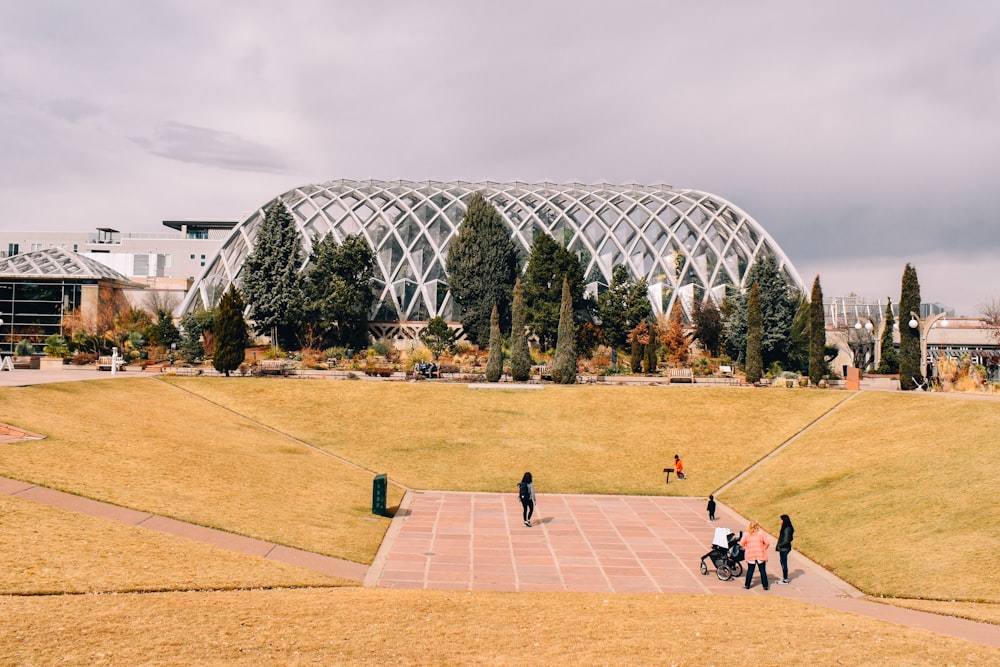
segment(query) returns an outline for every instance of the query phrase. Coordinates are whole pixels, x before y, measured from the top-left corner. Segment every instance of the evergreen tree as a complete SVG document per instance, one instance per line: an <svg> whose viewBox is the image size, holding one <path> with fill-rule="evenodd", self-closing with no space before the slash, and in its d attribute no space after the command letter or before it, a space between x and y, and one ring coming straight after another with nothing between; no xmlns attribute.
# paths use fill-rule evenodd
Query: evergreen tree
<svg viewBox="0 0 1000 667"><path fill-rule="evenodd" d="M756 383L761 379L763 372L762 341L762 318L758 285L755 281L750 288L747 309L747 327L745 365L746 380L750 383Z"/></svg>
<svg viewBox="0 0 1000 667"><path fill-rule="evenodd" d="M887 303L884 319L882 335L880 341L880 361L877 372L881 374L893 374L899 372L899 362L893 339L893 334L895 323L890 298Z"/></svg>
<svg viewBox="0 0 1000 667"><path fill-rule="evenodd" d="M486 368L486 377L487 381L493 383L497 382L501 379L503 368L503 351L498 309L495 305L491 314L490 334L488 356Z"/></svg>
<svg viewBox="0 0 1000 667"><path fill-rule="evenodd" d="M231 285L223 295L218 306L214 328L215 346L212 361L214 368L228 377L231 371L238 369L245 359L245 350L247 342L247 326L243 315L244 305L240 294L236 287Z"/></svg>
<svg viewBox="0 0 1000 667"><path fill-rule="evenodd" d="M450 293L459 311L459 318L470 341L481 345L489 339L491 311L495 305L498 309L501 326L505 328L510 325L510 309L512 288L516 278L518 261L517 250L510 233L497 209L478 192L472 195L456 235L448 245L447 266Z"/></svg>
<svg viewBox="0 0 1000 667"><path fill-rule="evenodd" d="M710 298L703 302L699 300L695 301L693 313L694 337L699 342L706 353L713 357L719 356L723 327L721 314L714 301Z"/></svg>
<svg viewBox="0 0 1000 667"><path fill-rule="evenodd" d="M746 284L758 283L762 323L761 334L761 345L762 363L767 367L776 361L787 366L787 357L792 323L794 319L798 297L796 291L779 268L775 257L767 255L758 259L748 273ZM726 322L725 331L729 354L738 359L744 359L746 348L748 291L733 298Z"/></svg>
<svg viewBox="0 0 1000 667"><path fill-rule="evenodd" d="M419 337L422 343L430 349L436 360L442 352L449 351L453 348L455 341L455 333L441 317L430 318L427 326L419 333Z"/></svg>
<svg viewBox="0 0 1000 667"><path fill-rule="evenodd" d="M920 293L920 286L915 268L908 263L905 267L901 283L901 294L899 304L900 324L899 329L900 339L899 362L900 385L903 390L912 390L916 388L922 383L923 377L920 343L920 324L919 319L921 298ZM911 313L917 316L917 327L910 327L909 322L912 317Z"/></svg>
<svg viewBox="0 0 1000 667"><path fill-rule="evenodd" d="M633 280L630 276L627 268L623 265L616 265L612 271L612 279L609 288L599 295L597 312L601 322L601 342L615 349L623 349L628 343L630 331L641 321L648 319L652 312L648 297L648 288L645 279Z"/></svg>
<svg viewBox="0 0 1000 667"><path fill-rule="evenodd" d="M526 330L525 312L523 300L523 290L519 279L517 279L514 286L512 308L511 355L511 374L513 382L525 382L530 379L531 365L531 360Z"/></svg>
<svg viewBox="0 0 1000 667"><path fill-rule="evenodd" d="M299 272L303 263L303 250L295 222L280 197L269 206L257 234L254 246L244 263L241 272L241 282L244 299L250 308L250 316L258 333L272 335L272 343L288 345L292 341L296 326L296 306L301 300L301 284Z"/></svg>
<svg viewBox="0 0 1000 667"><path fill-rule="evenodd" d="M828 366L825 356L826 338L825 315L823 305L823 296L819 274L814 279L811 295L809 314L809 376L811 384L818 385L823 376L828 373Z"/></svg>
<svg viewBox="0 0 1000 667"><path fill-rule="evenodd" d="M369 315L376 298L375 277L375 255L365 239L360 235L348 235L339 245L331 233L314 242L309 264L304 276L302 293L304 297L298 312L301 330L311 333L308 338L316 342L310 347L325 347L333 344L360 350L367 346Z"/></svg>
<svg viewBox="0 0 1000 667"><path fill-rule="evenodd" d="M205 356L205 350L202 340L203 336L214 328L215 311L201 309L194 313L188 313L181 317L181 339L178 351L180 358L189 363Z"/></svg>
<svg viewBox="0 0 1000 667"><path fill-rule="evenodd" d="M809 361L810 329L810 303L806 297L800 294L797 300L797 306L790 330L788 355L787 362L789 370L796 371L808 376Z"/></svg>
<svg viewBox="0 0 1000 667"><path fill-rule="evenodd" d="M577 255L560 246L553 238L543 233L535 233L523 281L527 324L538 339L541 349L549 350L555 343L561 320L561 286L566 278L571 292L572 323L576 332L576 321L582 321L588 311L588 306L584 293L584 269Z"/></svg>
<svg viewBox="0 0 1000 667"><path fill-rule="evenodd" d="M169 348L172 344L176 345L181 339L180 333L173 321L173 318L170 313L161 308L156 310L156 322L149 327L146 332L146 337L151 345Z"/></svg>
<svg viewBox="0 0 1000 667"><path fill-rule="evenodd" d="M555 354L552 369L552 376L554 381L563 384L572 384L576 383L577 373L576 334L574 325L573 304L568 277L563 278L562 296Z"/></svg>

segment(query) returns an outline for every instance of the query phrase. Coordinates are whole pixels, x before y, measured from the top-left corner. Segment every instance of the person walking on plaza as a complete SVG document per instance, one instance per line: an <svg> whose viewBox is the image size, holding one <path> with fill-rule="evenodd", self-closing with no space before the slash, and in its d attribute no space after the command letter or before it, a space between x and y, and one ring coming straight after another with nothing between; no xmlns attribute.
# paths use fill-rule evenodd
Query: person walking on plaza
<svg viewBox="0 0 1000 667"><path fill-rule="evenodd" d="M683 463L679 456L680 455L675 454L674 459L674 466L677 478L681 480L686 479L686 475L683 471Z"/></svg>
<svg viewBox="0 0 1000 667"><path fill-rule="evenodd" d="M761 581L764 591L769 590L769 584L766 572L767 552L771 542L756 520L750 520L747 533L741 541L740 545L744 548L747 570L744 589L750 589L755 567L759 568Z"/></svg>
<svg viewBox="0 0 1000 667"><path fill-rule="evenodd" d="M522 505L524 525L528 527L532 526L531 520L533 515L536 500L532 474L529 472L525 472L520 483L518 484L519 494L519 499Z"/></svg>
<svg viewBox="0 0 1000 667"><path fill-rule="evenodd" d="M715 513L716 507L716 502L714 498L714 495L710 495L707 505L707 509L710 521L716 521Z"/></svg>
<svg viewBox="0 0 1000 667"><path fill-rule="evenodd" d="M779 584L788 584L788 565L787 561L794 535L794 528L788 515L784 514L780 516L781 522L780 530L776 545L776 549L780 557L780 563L782 571L782 578L776 582Z"/></svg>

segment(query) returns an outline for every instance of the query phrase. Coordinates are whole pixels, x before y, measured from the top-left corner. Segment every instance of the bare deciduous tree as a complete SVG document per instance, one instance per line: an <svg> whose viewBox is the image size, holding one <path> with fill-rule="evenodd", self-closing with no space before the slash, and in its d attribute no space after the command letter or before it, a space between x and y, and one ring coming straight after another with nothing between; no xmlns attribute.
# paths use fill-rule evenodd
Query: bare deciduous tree
<svg viewBox="0 0 1000 667"><path fill-rule="evenodd" d="M1000 344L1000 298L992 298L978 305L981 317L985 320L987 324L991 329L990 334L994 341Z"/></svg>

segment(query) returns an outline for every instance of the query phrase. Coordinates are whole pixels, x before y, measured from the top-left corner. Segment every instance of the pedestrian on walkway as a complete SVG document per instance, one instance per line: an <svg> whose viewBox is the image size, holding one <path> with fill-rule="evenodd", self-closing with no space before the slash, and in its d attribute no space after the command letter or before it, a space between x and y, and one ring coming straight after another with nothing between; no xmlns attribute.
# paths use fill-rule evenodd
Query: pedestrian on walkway
<svg viewBox="0 0 1000 667"><path fill-rule="evenodd" d="M533 484L533 480L531 472L525 472L520 483L518 484L519 494L519 499L522 505L524 525L528 527L532 526L531 520L533 515L536 498Z"/></svg>
<svg viewBox="0 0 1000 667"><path fill-rule="evenodd" d="M782 571L782 578L776 582L779 584L788 584L788 565L787 561L794 535L794 528L787 513L780 516L781 524L779 535L776 545L776 549L780 557L780 563Z"/></svg>
<svg viewBox="0 0 1000 667"><path fill-rule="evenodd" d="M715 515L716 507L716 502L714 498L714 495L710 495L707 505L707 509L710 521L715 521L716 519Z"/></svg>
<svg viewBox="0 0 1000 667"><path fill-rule="evenodd" d="M761 528L759 523L755 520L751 520L748 527L747 535L742 539L740 544L744 548L747 565L747 570L744 589L750 589L755 567L759 568L761 583L765 591L769 590L769 584L766 572L767 550L771 544L767 535Z"/></svg>
<svg viewBox="0 0 1000 667"><path fill-rule="evenodd" d="M686 475L683 471L683 463L679 456L680 455L675 454L674 459L674 465L677 478L680 480L686 479Z"/></svg>

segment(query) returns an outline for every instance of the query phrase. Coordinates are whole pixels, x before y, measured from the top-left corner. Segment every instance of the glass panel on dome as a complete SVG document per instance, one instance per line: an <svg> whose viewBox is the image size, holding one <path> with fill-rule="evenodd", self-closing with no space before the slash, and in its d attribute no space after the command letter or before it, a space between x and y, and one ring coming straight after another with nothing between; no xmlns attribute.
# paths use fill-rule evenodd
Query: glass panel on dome
<svg viewBox="0 0 1000 667"><path fill-rule="evenodd" d="M363 204L355 209L355 213L362 223L368 220L374 212L373 209L366 204Z"/></svg>
<svg viewBox="0 0 1000 667"><path fill-rule="evenodd" d="M608 206L604 206L598 213L599 218L604 222L606 226L610 227L619 219L620 215L618 211Z"/></svg>
<svg viewBox="0 0 1000 667"><path fill-rule="evenodd" d="M583 228L583 230L586 237L593 243L597 243L605 234L605 229L595 218Z"/></svg>
<svg viewBox="0 0 1000 667"><path fill-rule="evenodd" d="M568 216L576 223L578 227L582 227L590 217L590 211L584 209L579 206L573 206L568 212Z"/></svg>
<svg viewBox="0 0 1000 667"><path fill-rule="evenodd" d="M398 235L402 240L404 246L409 247L416 238L421 235L422 226L416 224L412 217L407 216L401 223L396 225Z"/></svg>
<svg viewBox="0 0 1000 667"><path fill-rule="evenodd" d="M636 226L642 227L649 218L649 213L643 207L635 206L628 212L628 216Z"/></svg>
<svg viewBox="0 0 1000 667"><path fill-rule="evenodd" d="M621 223L612 230L615 237L622 246L628 246L634 237L635 231L633 227L629 224Z"/></svg>
<svg viewBox="0 0 1000 667"><path fill-rule="evenodd" d="M347 212L347 210L343 205L338 202L334 202L327 206L324 210L328 217L335 222L343 218Z"/></svg>
<svg viewBox="0 0 1000 667"><path fill-rule="evenodd" d="M706 218L705 212L699 207L696 207L688 211L687 218L693 226L700 227Z"/></svg>
<svg viewBox="0 0 1000 667"><path fill-rule="evenodd" d="M453 229L441 218L438 218L426 226L425 236L429 239L432 246L437 249L442 249L446 243Z"/></svg>

